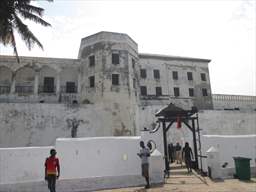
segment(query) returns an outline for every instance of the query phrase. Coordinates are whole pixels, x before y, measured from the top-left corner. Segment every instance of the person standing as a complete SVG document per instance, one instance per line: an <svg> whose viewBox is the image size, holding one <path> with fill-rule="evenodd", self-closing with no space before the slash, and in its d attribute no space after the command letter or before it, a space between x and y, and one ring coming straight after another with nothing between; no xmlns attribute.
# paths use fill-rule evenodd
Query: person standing
<svg viewBox="0 0 256 192"><path fill-rule="evenodd" d="M176 158L176 162L177 164L181 164L182 166L182 148L180 144L178 143L180 142L177 142L175 147L176 155L175 154Z"/></svg>
<svg viewBox="0 0 256 192"><path fill-rule="evenodd" d="M50 155L47 159L46 157L45 166L45 179L48 183L48 188L50 191L51 192L56 192L55 188L56 180L57 179L59 178L60 174L60 167L59 160L56 156L57 153L55 149L51 149L50 151Z"/></svg>
<svg viewBox="0 0 256 192"><path fill-rule="evenodd" d="M192 150L190 147L188 141L187 143L186 141L185 146L182 151L182 156L184 160L185 158L185 162L188 172L192 172L192 168L190 167L192 167L191 163L192 165L191 156L193 159L193 155Z"/></svg>
<svg viewBox="0 0 256 192"><path fill-rule="evenodd" d="M136 154L141 158L141 161L142 175L145 179L147 184L146 184L145 188L150 188L149 179L149 161L148 159L150 155L150 151L149 149L145 147L145 145L143 141L140 141L140 146L141 148L140 153Z"/></svg>
<svg viewBox="0 0 256 192"><path fill-rule="evenodd" d="M174 161L175 154L175 150L173 144L174 143L170 143L168 146L168 149L169 159L172 164Z"/></svg>

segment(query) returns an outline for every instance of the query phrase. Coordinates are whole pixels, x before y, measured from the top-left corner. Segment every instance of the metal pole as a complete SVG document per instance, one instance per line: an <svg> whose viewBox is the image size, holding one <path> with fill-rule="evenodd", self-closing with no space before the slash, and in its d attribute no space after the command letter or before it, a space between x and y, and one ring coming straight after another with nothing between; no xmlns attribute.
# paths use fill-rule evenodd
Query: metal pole
<svg viewBox="0 0 256 192"><path fill-rule="evenodd" d="M194 152L196 164L196 169L198 169L198 158L197 147L196 134L195 123L193 118L192 120L192 124L193 136L194 148Z"/></svg>
<svg viewBox="0 0 256 192"><path fill-rule="evenodd" d="M164 147L164 151L165 167L165 176L166 174L168 178L169 176L169 167L168 156L167 145L166 130L166 123L167 122L163 121L163 137Z"/></svg>

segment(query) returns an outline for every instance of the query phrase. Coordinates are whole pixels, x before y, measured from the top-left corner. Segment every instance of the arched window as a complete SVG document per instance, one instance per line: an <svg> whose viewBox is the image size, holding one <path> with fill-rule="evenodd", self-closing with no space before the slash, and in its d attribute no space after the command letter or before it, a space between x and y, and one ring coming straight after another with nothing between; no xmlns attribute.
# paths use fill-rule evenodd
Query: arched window
<svg viewBox="0 0 256 192"><path fill-rule="evenodd" d="M10 92L12 80L12 72L9 68L4 66L0 66L0 94L9 94Z"/></svg>
<svg viewBox="0 0 256 192"><path fill-rule="evenodd" d="M15 92L22 95L31 94L33 93L34 89L35 72L32 68L28 67L22 67L16 71L15 80L16 81Z"/></svg>
<svg viewBox="0 0 256 192"><path fill-rule="evenodd" d="M39 73L39 92L42 93L55 93L56 91L56 83L57 71L51 67L45 66L43 67L42 67Z"/></svg>
<svg viewBox="0 0 256 192"><path fill-rule="evenodd" d="M70 67L63 69L60 73L60 78L61 92L64 93L77 93L78 77L78 69L76 68Z"/></svg>

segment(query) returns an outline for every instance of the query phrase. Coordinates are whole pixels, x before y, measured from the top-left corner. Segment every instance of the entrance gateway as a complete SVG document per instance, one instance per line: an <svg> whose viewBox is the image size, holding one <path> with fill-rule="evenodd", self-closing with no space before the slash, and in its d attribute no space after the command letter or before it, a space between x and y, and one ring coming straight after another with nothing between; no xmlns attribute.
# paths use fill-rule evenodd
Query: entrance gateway
<svg viewBox="0 0 256 192"><path fill-rule="evenodd" d="M170 172L169 174L170 169L169 164L168 154L167 133L171 126L176 122L181 125L181 123L185 124L188 129L192 132L193 138L193 143L195 159L195 162L193 162L194 169L199 170L199 158L200 160L200 171L202 174L202 158L203 158L201 149L200 132L198 118L198 110L196 107L192 107L191 110L185 110L174 105L174 104L170 103L168 106L162 109L154 115L159 119L157 121L160 125L155 129L150 132L153 133L157 131L161 126L163 130L164 155L165 163L165 176L169 177Z"/></svg>

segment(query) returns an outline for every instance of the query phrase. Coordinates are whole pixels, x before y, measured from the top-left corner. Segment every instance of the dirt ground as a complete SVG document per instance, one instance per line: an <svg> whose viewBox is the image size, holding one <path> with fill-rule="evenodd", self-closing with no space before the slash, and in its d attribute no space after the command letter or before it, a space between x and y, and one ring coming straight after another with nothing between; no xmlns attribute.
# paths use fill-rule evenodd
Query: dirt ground
<svg viewBox="0 0 256 192"><path fill-rule="evenodd" d="M252 178L251 181L241 181L237 179L226 179L222 181L213 181L207 177L203 177L199 175L195 172L188 174L185 168L181 169L177 169L173 170L169 178L165 180L165 184L161 186L153 186L149 189L144 189L143 187L129 188L118 189L106 190L102 190L105 192L159 192L256 192L256 178Z"/></svg>

